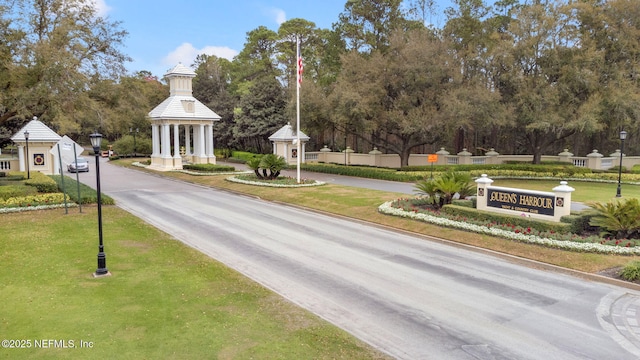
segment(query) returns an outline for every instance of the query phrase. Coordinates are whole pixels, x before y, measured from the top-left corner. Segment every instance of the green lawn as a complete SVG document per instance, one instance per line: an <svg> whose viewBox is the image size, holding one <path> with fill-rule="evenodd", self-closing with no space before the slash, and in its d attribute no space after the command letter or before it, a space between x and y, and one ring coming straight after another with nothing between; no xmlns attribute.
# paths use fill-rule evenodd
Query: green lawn
<svg viewBox="0 0 640 360"><path fill-rule="evenodd" d="M572 194L572 201L587 202L591 201L606 202L616 199L617 183L604 183L575 181L571 181L567 184L576 189ZM495 186L510 187L551 192L553 188L559 185L559 181L553 180L527 180L505 179L497 179L491 184ZM621 194L623 198L640 198L640 185L623 184L621 186Z"/></svg>
<svg viewBox="0 0 640 360"><path fill-rule="evenodd" d="M384 357L348 334L286 301L275 294L195 250L188 247L116 207L103 207L105 253L112 276L98 279L91 277L97 266L97 211L95 205L79 213L75 210L64 216L63 209L0 215L0 282L4 285L0 294L0 331L2 338L29 341L31 348L23 349L0 348L0 358L23 359L206 359L367 359ZM43 340L52 347L51 339L69 347L71 339L75 348L41 348Z"/></svg>

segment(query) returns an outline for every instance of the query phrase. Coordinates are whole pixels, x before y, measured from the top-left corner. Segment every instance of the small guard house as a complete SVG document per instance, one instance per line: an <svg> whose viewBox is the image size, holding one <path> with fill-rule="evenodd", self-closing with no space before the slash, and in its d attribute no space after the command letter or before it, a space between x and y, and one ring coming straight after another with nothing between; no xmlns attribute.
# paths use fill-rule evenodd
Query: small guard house
<svg viewBox="0 0 640 360"><path fill-rule="evenodd" d="M290 123L289 123L281 128L268 138L272 142L273 148L273 153L284 157L289 165L297 165L297 142L298 134L293 129ZM301 153L301 163L305 163L305 152L306 144L311 138L301 131L300 130L299 136L301 144L300 143Z"/></svg>
<svg viewBox="0 0 640 360"><path fill-rule="evenodd" d="M60 168L58 157L54 155L49 151L63 138L35 117L25 125L15 134L10 138L18 146L18 167L20 172L27 172L27 168L31 172L41 172L48 175L60 174L59 168Z"/></svg>
<svg viewBox="0 0 640 360"><path fill-rule="evenodd" d="M192 96L192 81L196 74L193 70L181 64L179 64L165 74L170 86L170 96L155 108L147 114L152 124L152 151L150 168L162 171L182 169L183 161L199 164L210 163L215 164L213 129L214 122L220 120L220 116ZM180 143L180 131L184 132L184 144ZM184 146L184 157L179 150Z"/></svg>

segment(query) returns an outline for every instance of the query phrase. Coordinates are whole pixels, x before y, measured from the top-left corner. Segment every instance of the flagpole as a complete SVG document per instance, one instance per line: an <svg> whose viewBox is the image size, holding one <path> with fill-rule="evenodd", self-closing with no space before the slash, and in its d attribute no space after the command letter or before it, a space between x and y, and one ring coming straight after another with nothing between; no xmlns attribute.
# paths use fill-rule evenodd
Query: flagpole
<svg viewBox="0 0 640 360"><path fill-rule="evenodd" d="M300 130L300 99L301 75L301 57L299 37L296 35L296 42L297 56L296 60L297 68L297 92L296 113L297 117L296 126L296 142L297 148L296 152L297 168L297 183L301 182L300 168L302 152L301 153Z"/></svg>

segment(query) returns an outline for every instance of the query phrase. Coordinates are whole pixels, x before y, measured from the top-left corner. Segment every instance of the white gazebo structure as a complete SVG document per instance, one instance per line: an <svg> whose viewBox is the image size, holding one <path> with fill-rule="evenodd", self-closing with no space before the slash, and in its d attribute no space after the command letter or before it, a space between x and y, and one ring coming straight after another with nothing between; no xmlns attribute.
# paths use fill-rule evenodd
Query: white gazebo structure
<svg viewBox="0 0 640 360"><path fill-rule="evenodd" d="M298 134L294 132L290 123L289 123L281 128L268 138L273 144L273 153L277 155L283 156L289 165L293 165L297 164L297 144ZM305 163L305 152L306 144L311 138L301 131L299 134L301 149L301 163Z"/></svg>
<svg viewBox="0 0 640 360"><path fill-rule="evenodd" d="M48 175L59 174L59 164L58 157L53 155L50 151L61 139L59 135L35 117L10 138L18 146L18 155L19 171L24 172L41 172Z"/></svg>
<svg viewBox="0 0 640 360"><path fill-rule="evenodd" d="M214 154L213 123L220 120L220 116L211 110L192 96L192 81L196 74L193 70L179 63L164 76L169 80L170 96L148 114L152 124L152 151L150 168L163 171L182 169L183 161L183 155L180 151L184 145L184 161L191 163L216 163L216 158ZM185 142L181 147L180 138L181 124Z"/></svg>

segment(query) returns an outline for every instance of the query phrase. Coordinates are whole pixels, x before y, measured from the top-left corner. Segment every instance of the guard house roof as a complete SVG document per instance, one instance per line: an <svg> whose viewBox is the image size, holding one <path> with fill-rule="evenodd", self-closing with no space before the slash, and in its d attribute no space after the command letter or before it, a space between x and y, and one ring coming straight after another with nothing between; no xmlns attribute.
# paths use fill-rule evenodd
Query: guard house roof
<svg viewBox="0 0 640 360"><path fill-rule="evenodd" d="M297 134L293 131L292 127L289 123L281 128L268 138L271 141L291 141L297 138ZM305 134L300 130L300 141L307 141L311 138Z"/></svg>
<svg viewBox="0 0 640 360"><path fill-rule="evenodd" d="M25 131L28 131L29 135L29 142L52 142L57 143L62 137L56 133L43 123L35 118L24 126L15 134L11 138L12 141L17 142L26 142L24 134Z"/></svg>

